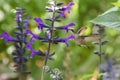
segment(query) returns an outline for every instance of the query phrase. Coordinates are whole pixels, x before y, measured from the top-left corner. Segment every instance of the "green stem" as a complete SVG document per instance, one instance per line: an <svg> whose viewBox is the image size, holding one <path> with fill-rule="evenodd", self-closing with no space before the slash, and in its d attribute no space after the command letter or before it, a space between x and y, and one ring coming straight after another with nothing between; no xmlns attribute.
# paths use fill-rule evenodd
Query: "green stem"
<svg viewBox="0 0 120 80"><path fill-rule="evenodd" d="M99 52L100 64L98 65L101 65L102 59L102 53L103 55L102 50L102 42L100 38L99 41ZM102 80L102 79L101 75L98 80ZM101 73L100 69L99 68L99 73Z"/></svg>
<svg viewBox="0 0 120 80"><path fill-rule="evenodd" d="M99 43L99 51L100 63L101 65L102 55L102 43L100 38Z"/></svg>
<svg viewBox="0 0 120 80"><path fill-rule="evenodd" d="M41 80L44 80L45 70L46 65L47 65L49 53L50 53L51 42L53 34L54 22L55 12L55 8L54 11L52 15L52 19L51 28L52 26L51 32L51 36L48 44L48 48L46 53L45 60L42 72L41 76Z"/></svg>

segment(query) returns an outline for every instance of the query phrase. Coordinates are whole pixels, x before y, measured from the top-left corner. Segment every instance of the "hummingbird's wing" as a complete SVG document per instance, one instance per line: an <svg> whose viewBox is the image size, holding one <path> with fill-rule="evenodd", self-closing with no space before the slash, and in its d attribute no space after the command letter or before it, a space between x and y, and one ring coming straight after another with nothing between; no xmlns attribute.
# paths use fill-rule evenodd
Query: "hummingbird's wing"
<svg viewBox="0 0 120 80"><path fill-rule="evenodd" d="M84 38L85 42L91 42L96 41L102 38L104 36L100 34L93 34L89 36L87 36Z"/></svg>
<svg viewBox="0 0 120 80"><path fill-rule="evenodd" d="M79 29L77 33L79 36L82 36L87 29L87 27L83 27Z"/></svg>

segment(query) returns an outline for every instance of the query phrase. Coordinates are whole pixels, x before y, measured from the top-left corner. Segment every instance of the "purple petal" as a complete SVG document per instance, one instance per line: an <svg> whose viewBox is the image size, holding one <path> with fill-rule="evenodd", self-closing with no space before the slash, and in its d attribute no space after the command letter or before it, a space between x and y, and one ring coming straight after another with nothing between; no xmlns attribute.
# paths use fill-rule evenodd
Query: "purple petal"
<svg viewBox="0 0 120 80"><path fill-rule="evenodd" d="M5 39L7 43L14 41L14 38L6 32L4 32L4 33L0 35L0 39L1 38Z"/></svg>
<svg viewBox="0 0 120 80"><path fill-rule="evenodd" d="M26 47L32 52L30 56L31 59L34 55L36 55L38 51L33 48L31 43L29 43L29 45L28 43Z"/></svg>
<svg viewBox="0 0 120 80"><path fill-rule="evenodd" d="M74 23L70 23L70 24L67 25L69 26L75 26L75 24Z"/></svg>
<svg viewBox="0 0 120 80"><path fill-rule="evenodd" d="M66 30L66 33L68 33L70 27L72 27L76 25L73 23L71 23L67 25L57 29L61 29Z"/></svg>
<svg viewBox="0 0 120 80"><path fill-rule="evenodd" d="M30 58L33 58L34 56L39 54L39 51L38 50L34 50L34 52L33 50L30 56Z"/></svg>
<svg viewBox="0 0 120 80"><path fill-rule="evenodd" d="M61 38L59 42L61 42L65 43L68 48L68 42L67 38L62 38L62 40Z"/></svg>
<svg viewBox="0 0 120 80"><path fill-rule="evenodd" d="M41 18L34 18L34 19L38 24L38 29L41 30L42 30L45 25L45 24L42 20Z"/></svg>
<svg viewBox="0 0 120 80"><path fill-rule="evenodd" d="M62 42L66 44L67 48L69 46L68 41L73 39L76 38L72 35L70 36L69 37L60 39L58 42Z"/></svg>
<svg viewBox="0 0 120 80"><path fill-rule="evenodd" d="M75 39L75 36L71 35L68 37L68 40L72 40Z"/></svg>
<svg viewBox="0 0 120 80"><path fill-rule="evenodd" d="M60 16L64 17L65 18L66 18L66 14L65 16L64 12L61 12Z"/></svg>
<svg viewBox="0 0 120 80"><path fill-rule="evenodd" d="M34 20L38 23L43 23L42 19L40 18L34 18Z"/></svg>
<svg viewBox="0 0 120 80"><path fill-rule="evenodd" d="M30 30L26 30L25 33L27 34L31 34L33 38L38 39L40 39L40 36L36 34L32 33L32 31Z"/></svg>
<svg viewBox="0 0 120 80"><path fill-rule="evenodd" d="M68 45L69 47L68 40L65 40L65 42L64 42L68 48Z"/></svg>
<svg viewBox="0 0 120 80"><path fill-rule="evenodd" d="M75 4L72 2L71 1L68 5L63 7L62 10L61 14L59 15L61 16L65 18L66 18L65 12L71 13L70 12L71 7Z"/></svg>
<svg viewBox="0 0 120 80"><path fill-rule="evenodd" d="M31 43L29 43L26 45L26 49L27 48L32 51L34 50Z"/></svg>
<svg viewBox="0 0 120 80"><path fill-rule="evenodd" d="M39 50L35 50L31 53L30 58L33 58L35 55L44 56L46 55L41 51ZM50 57L51 57L51 56L50 55Z"/></svg>
<svg viewBox="0 0 120 80"><path fill-rule="evenodd" d="M34 38L31 38L29 42L26 46L26 48L27 48L33 52L35 51L33 47L32 48L32 44L36 41L35 40Z"/></svg>
<svg viewBox="0 0 120 80"><path fill-rule="evenodd" d="M32 45L35 41L36 40L32 37L30 40L30 44Z"/></svg>
<svg viewBox="0 0 120 80"><path fill-rule="evenodd" d="M68 34L69 27L72 27L76 25L73 23L71 23L64 27L64 28L66 31Z"/></svg>
<svg viewBox="0 0 120 80"><path fill-rule="evenodd" d="M30 58L33 58L33 56L37 55L39 51L34 49L35 48L33 48L31 43L29 43L29 45L28 43L26 47L32 52L30 56Z"/></svg>
<svg viewBox="0 0 120 80"><path fill-rule="evenodd" d="M32 45L35 41L34 37L33 39L32 37L29 42L26 46L26 48L27 48L32 52L30 56L30 58L32 58L34 54L35 56L38 51L33 49L35 48L32 47Z"/></svg>
<svg viewBox="0 0 120 80"><path fill-rule="evenodd" d="M35 41L34 37L33 39L32 37L29 42L26 46L26 48L27 48L32 52L30 56L30 58L32 58L36 55L40 55L43 56L43 55L42 51L36 50L32 47L32 45Z"/></svg>
<svg viewBox="0 0 120 80"><path fill-rule="evenodd" d="M68 7L70 7L74 5L74 2L69 2Z"/></svg>

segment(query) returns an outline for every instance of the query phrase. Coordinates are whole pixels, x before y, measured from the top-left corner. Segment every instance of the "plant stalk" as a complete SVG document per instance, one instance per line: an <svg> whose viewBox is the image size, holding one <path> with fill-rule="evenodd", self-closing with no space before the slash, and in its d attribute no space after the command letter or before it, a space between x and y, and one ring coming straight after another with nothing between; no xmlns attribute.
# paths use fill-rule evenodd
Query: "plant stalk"
<svg viewBox="0 0 120 80"><path fill-rule="evenodd" d="M55 21L54 22L55 12L55 7L52 15L52 21L51 25L52 29L51 30L51 36L48 44L48 48L46 53L45 60L42 72L41 76L41 80L44 80L45 71L45 67L46 67L48 61L48 57L50 53L51 42L53 34L54 23Z"/></svg>

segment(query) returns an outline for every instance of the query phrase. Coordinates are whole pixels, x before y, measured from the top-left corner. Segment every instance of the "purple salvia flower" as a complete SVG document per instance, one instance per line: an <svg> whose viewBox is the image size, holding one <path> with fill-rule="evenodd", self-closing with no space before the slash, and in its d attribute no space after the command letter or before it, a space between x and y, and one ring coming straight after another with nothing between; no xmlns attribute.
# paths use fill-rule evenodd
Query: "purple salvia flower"
<svg viewBox="0 0 120 80"><path fill-rule="evenodd" d="M33 50L30 56L30 58L32 58L36 55L45 56L45 55L42 51L38 50Z"/></svg>
<svg viewBox="0 0 120 80"><path fill-rule="evenodd" d="M32 52L30 56L30 58L32 58L36 55L39 55L44 56L44 53L43 52L39 50L35 50L32 46L32 45L35 41L36 40L32 37L30 40L30 42L26 45L26 49L27 48Z"/></svg>
<svg viewBox="0 0 120 80"><path fill-rule="evenodd" d="M35 39L33 38L31 38L30 41L26 46L26 48L27 48L32 52L30 56L31 59L34 55L38 54L38 51L33 49L32 44L34 43Z"/></svg>
<svg viewBox="0 0 120 80"><path fill-rule="evenodd" d="M38 50L34 50L34 52L33 50L30 56L30 58L33 58L34 56L39 54L39 51Z"/></svg>
<svg viewBox="0 0 120 80"><path fill-rule="evenodd" d="M36 40L32 37L29 42L29 45L32 45L35 41Z"/></svg>
<svg viewBox="0 0 120 80"><path fill-rule="evenodd" d="M25 33L27 34L31 34L33 38L38 39L40 39L40 36L36 34L32 33L32 31L30 30L26 30Z"/></svg>
<svg viewBox="0 0 120 80"><path fill-rule="evenodd" d="M65 12L71 13L70 12L71 7L75 4L72 2L70 2L66 7L65 5L62 9L62 11L60 15L60 16L64 16L62 17L66 18Z"/></svg>
<svg viewBox="0 0 120 80"><path fill-rule="evenodd" d="M24 25L25 27L29 27L30 26L29 21L30 23L30 17L28 15L25 21L24 19Z"/></svg>
<svg viewBox="0 0 120 80"><path fill-rule="evenodd" d="M42 30L45 25L45 24L42 20L41 18L34 18L34 19L38 24L38 29L41 30Z"/></svg>
<svg viewBox="0 0 120 80"><path fill-rule="evenodd" d="M75 39L75 36L71 35L68 37L68 40L72 40Z"/></svg>
<svg viewBox="0 0 120 80"><path fill-rule="evenodd" d="M14 41L14 38L7 33L8 32L4 32L4 33L0 35L0 39L1 38L5 39L7 43Z"/></svg>
<svg viewBox="0 0 120 80"><path fill-rule="evenodd" d="M66 44L67 48L68 46L68 41L76 38L72 35L66 38L63 38L59 40L58 41L58 42L62 42Z"/></svg>
<svg viewBox="0 0 120 80"><path fill-rule="evenodd" d="M26 45L26 49L27 48L32 51L34 51L34 50L31 43L30 43Z"/></svg>
<svg viewBox="0 0 120 80"><path fill-rule="evenodd" d="M67 34L69 29L69 28L75 26L75 24L73 23L71 23L67 25L62 27L61 29L66 30Z"/></svg>
<svg viewBox="0 0 120 80"><path fill-rule="evenodd" d="M74 23L70 23L70 24L60 27L55 27L55 29L67 30L66 31L67 34L68 32L71 26L72 27L76 25Z"/></svg>

